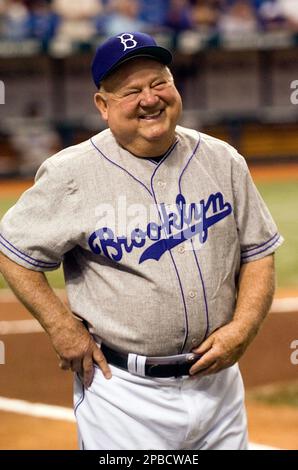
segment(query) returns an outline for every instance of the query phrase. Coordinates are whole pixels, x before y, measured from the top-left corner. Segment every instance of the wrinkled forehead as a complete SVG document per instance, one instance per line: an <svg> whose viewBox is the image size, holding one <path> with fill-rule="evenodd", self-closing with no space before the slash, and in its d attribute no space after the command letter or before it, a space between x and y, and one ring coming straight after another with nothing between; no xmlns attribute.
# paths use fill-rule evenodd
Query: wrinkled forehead
<svg viewBox="0 0 298 470"><path fill-rule="evenodd" d="M153 59L150 57L136 57L123 63L103 80L102 85L106 91L121 87L135 80L148 78L148 74L152 75L156 75L172 77L167 66L166 66L157 60Z"/></svg>

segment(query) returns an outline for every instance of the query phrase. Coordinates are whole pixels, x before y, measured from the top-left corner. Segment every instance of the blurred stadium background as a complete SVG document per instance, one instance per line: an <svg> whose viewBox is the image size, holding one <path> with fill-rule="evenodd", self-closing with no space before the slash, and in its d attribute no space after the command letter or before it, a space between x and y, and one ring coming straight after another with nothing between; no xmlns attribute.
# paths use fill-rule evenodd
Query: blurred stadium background
<svg viewBox="0 0 298 470"><path fill-rule="evenodd" d="M172 49L175 57L172 69L185 104L181 123L223 139L235 146L246 158L258 187L273 214L286 241L276 256L278 288L272 310L259 335L241 362L247 394L250 439L262 445L288 449L298 449L298 366L295 362L298 345L298 63L298 9L297 0L105 0L86 0L77 3L72 0L0 0L0 218L32 182L35 172L42 161L61 148L79 142L100 131L104 126L93 105L94 88L90 76L90 60L97 45L107 36L125 31L139 30L153 34L161 44ZM56 358L44 333L40 332L25 309L17 303L0 274L0 339L5 350L5 364L0 364L0 449L76 449L76 438L71 409L71 375L58 370ZM63 298L63 274L60 270L49 275L50 281Z"/></svg>

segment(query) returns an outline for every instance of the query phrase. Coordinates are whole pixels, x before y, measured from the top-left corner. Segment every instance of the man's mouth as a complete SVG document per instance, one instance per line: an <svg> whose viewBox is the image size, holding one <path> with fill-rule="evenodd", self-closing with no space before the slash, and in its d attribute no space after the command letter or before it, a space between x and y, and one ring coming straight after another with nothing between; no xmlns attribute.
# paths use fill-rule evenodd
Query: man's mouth
<svg viewBox="0 0 298 470"><path fill-rule="evenodd" d="M159 118L163 111L164 110L159 110L155 112L156 113L147 114L140 116L140 119L145 120L154 120Z"/></svg>

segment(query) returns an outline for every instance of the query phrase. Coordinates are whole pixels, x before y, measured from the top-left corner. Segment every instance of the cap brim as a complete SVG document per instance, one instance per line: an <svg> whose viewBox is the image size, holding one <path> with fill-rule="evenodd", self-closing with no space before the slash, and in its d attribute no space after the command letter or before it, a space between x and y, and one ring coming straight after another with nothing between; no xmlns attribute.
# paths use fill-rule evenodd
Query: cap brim
<svg viewBox="0 0 298 470"><path fill-rule="evenodd" d="M125 63L134 58L141 57L146 57L151 59L156 60L165 65L169 65L172 61L172 54L166 49L162 47L158 46L147 46L145 47L141 47L127 54L110 68L108 72L101 78L101 82L109 75L115 71L119 66Z"/></svg>

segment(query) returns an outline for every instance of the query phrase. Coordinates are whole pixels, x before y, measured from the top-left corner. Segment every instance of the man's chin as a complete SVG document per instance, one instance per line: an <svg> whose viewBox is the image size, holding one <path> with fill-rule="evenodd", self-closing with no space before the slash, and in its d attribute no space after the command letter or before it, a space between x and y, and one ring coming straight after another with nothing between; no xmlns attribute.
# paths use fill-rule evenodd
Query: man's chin
<svg viewBox="0 0 298 470"><path fill-rule="evenodd" d="M160 127L161 128L156 128L149 131L151 132L145 132L143 136L147 142L155 142L161 139L171 140L172 135L174 135L174 133L170 131L169 130L169 129L162 128Z"/></svg>

